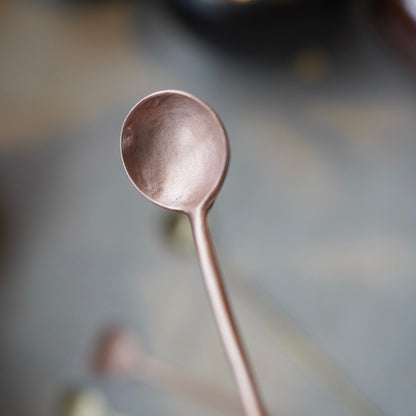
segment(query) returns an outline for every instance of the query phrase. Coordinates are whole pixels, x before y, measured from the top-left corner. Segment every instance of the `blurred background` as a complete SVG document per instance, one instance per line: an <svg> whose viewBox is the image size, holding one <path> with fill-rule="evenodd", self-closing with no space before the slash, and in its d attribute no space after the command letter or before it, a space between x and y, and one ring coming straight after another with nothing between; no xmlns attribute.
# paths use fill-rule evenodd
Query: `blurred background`
<svg viewBox="0 0 416 416"><path fill-rule="evenodd" d="M227 286L270 414L292 416L414 416L416 409L416 195L415 190L416 168L416 2L412 0L249 0L139 0L133 1L3 0L0 4L0 412L1 416L222 415L215 403L199 403L174 387L159 386L151 377L128 374L117 380L97 372L92 363L97 344L108 328L127 328L145 353L198 384L212 385L231 398L237 393L212 318L186 221L149 203L134 190L124 172L119 153L119 133L124 116L139 99L159 89L182 89L203 98L219 113L229 133L232 153L229 174L209 219Z"/></svg>

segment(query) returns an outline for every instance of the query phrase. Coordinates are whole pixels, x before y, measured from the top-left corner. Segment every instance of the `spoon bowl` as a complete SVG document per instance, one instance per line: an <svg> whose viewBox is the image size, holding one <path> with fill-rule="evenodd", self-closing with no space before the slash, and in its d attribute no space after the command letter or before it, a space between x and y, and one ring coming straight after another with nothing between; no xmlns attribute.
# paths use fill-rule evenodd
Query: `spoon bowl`
<svg viewBox="0 0 416 416"><path fill-rule="evenodd" d="M129 177L138 190L151 201L158 205L168 209L189 214L198 207L208 207L214 200L224 180L229 162L229 146L226 131L219 117L210 106L195 96L181 91L169 90L151 94L139 102L130 112L124 122L121 134L121 152L124 165Z"/></svg>

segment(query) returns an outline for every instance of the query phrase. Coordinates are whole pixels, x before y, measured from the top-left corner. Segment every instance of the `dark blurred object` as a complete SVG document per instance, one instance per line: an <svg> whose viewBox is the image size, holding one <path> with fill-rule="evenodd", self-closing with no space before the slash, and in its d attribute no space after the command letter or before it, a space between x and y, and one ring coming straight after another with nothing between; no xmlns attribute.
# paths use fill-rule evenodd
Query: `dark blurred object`
<svg viewBox="0 0 416 416"><path fill-rule="evenodd" d="M374 2L374 9L378 24L382 32L394 46L411 64L416 69L416 0L378 0Z"/></svg>
<svg viewBox="0 0 416 416"><path fill-rule="evenodd" d="M239 1L225 0L220 1L194 0L170 0L169 2L180 17L195 33L214 43L216 47L226 49L234 58L239 57L248 58L251 63L259 63L291 58L300 50L310 47L339 47L350 26L351 6L353 2L346 0L296 0L292 1L274 0L267 1L263 0Z"/></svg>
<svg viewBox="0 0 416 416"><path fill-rule="evenodd" d="M11 253L10 247L11 243L11 231L12 231L10 222L10 218L8 218L8 213L4 206L3 201L1 201L0 206L0 272L3 272L8 263L10 259ZM0 284L3 282L2 273L0 276Z"/></svg>
<svg viewBox="0 0 416 416"><path fill-rule="evenodd" d="M262 9L288 9L300 7L324 7L339 1L317 0L171 0L175 5L192 14L196 17L208 19L231 18L242 17L240 15Z"/></svg>

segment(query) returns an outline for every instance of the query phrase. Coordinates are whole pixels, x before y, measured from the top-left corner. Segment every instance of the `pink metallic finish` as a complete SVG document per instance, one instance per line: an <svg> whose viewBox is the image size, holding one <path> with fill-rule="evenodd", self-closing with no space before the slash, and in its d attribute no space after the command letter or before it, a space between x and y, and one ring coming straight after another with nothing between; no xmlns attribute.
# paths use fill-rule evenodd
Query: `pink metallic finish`
<svg viewBox="0 0 416 416"><path fill-rule="evenodd" d="M144 98L131 110L123 124L121 135L121 154L127 174L137 189L150 200L159 206L186 214L190 220L201 268L216 321L238 386L246 416L265 416L266 412L263 406L242 344L225 289L206 222L207 214L224 181L229 162L229 147L227 135L221 120L212 108L196 97L182 91L168 90L152 94Z"/></svg>
<svg viewBox="0 0 416 416"><path fill-rule="evenodd" d="M132 182L141 193L156 204L168 209L188 214L200 206L207 206L215 197L225 178L229 162L229 153L228 142L225 130L217 114L204 102L186 93L177 91L163 91L146 96L129 113L124 123L121 136L121 153L126 170Z"/></svg>

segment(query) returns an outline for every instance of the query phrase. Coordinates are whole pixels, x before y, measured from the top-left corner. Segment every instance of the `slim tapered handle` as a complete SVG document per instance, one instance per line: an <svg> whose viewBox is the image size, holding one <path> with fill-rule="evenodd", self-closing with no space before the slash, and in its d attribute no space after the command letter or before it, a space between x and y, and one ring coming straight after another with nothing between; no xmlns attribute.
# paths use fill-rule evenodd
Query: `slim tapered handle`
<svg viewBox="0 0 416 416"><path fill-rule="evenodd" d="M200 209L189 215L190 219L200 265L204 278L210 301L221 337L233 372L236 380L246 416L266 416L266 412L262 404L254 379L233 315L231 308L221 276L207 224L207 211Z"/></svg>

